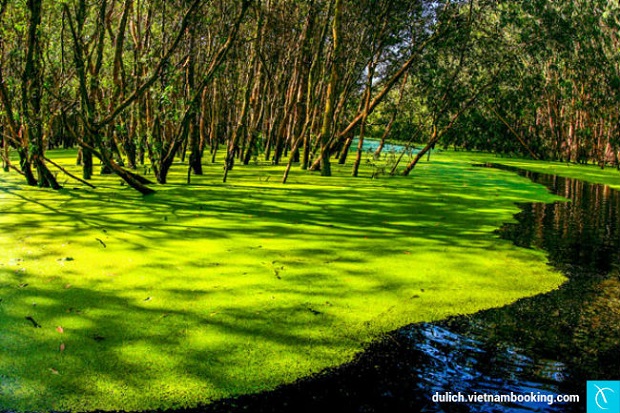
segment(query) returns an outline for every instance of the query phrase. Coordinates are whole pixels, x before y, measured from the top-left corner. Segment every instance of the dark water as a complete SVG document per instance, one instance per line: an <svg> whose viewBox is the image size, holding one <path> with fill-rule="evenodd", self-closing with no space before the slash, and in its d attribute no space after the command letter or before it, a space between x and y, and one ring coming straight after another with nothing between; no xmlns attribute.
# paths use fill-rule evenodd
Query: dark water
<svg viewBox="0 0 620 413"><path fill-rule="evenodd" d="M620 194L607 187L559 177L519 171L534 181L547 186L552 192L571 200L552 204L523 204L514 224L508 224L498 230L499 235L524 248L540 248L547 251L550 264L559 269L569 278L557 291L518 301L512 305L431 324L416 324L399 330L372 346L353 363L269 392L219 402L197 410L207 412L235 411L264 412L498 412L585 412L586 380L616 380L620 378L620 217ZM447 392L469 394L499 394L536 395L537 402L516 401L507 403L444 403L433 401L432 395ZM580 403L548 403L547 395L580 395Z"/></svg>

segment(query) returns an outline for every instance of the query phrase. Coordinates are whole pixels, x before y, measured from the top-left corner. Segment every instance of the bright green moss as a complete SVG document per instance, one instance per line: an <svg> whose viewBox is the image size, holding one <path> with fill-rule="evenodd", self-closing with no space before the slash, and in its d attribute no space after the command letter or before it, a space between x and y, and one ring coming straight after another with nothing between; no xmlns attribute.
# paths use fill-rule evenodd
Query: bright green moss
<svg viewBox="0 0 620 413"><path fill-rule="evenodd" d="M620 189L620 170L614 166L608 166L602 169L598 165L592 164L585 165L572 163L539 161L507 157L501 157L479 152L459 152L457 153L451 152L449 156L454 159L458 159L462 161L470 161L476 163L488 162L502 164L537 172L555 175L582 180L592 183L604 184L616 189Z"/></svg>
<svg viewBox="0 0 620 413"><path fill-rule="evenodd" d="M226 184L221 184L221 166L206 166L206 176L193 178L193 186L184 185L186 166L173 170L169 185L158 187L157 194L144 199L113 177L94 177L95 191L69 181L60 192L26 188L16 174L0 174L0 409L15 411L141 410L193 406L223 397L267 389L348 361L372 339L399 326L502 305L556 288L564 279L548 267L541 251L518 249L492 232L519 210L513 202L554 200L545 189L511 173L470 167L470 159L445 152L418 166L411 177L370 179L371 170L363 170L360 179L348 178L349 169L334 168L335 177L325 179L309 173L294 172L285 186L278 183L282 167L236 167ZM70 155L59 153L57 159L71 165ZM35 329L27 316L42 326Z"/></svg>

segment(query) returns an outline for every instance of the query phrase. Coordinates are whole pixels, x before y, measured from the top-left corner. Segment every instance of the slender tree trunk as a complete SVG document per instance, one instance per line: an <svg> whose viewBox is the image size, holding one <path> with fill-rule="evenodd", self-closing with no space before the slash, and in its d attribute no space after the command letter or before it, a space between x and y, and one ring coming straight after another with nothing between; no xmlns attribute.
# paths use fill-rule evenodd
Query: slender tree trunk
<svg viewBox="0 0 620 413"><path fill-rule="evenodd" d="M386 142L386 140L390 133L397 116L399 108L400 108L404 92L408 77L408 73L405 73L402 80L401 87L400 87L398 100L395 108L382 135L378 146L373 155L374 159L376 160L380 159L381 154Z"/></svg>
<svg viewBox="0 0 620 413"><path fill-rule="evenodd" d="M369 110L372 91L372 83L374 75L375 67L373 59L370 60L367 71L368 69L367 81L364 99L363 116L360 126L360 132L358 140L358 145L357 152L352 171L352 176L357 178L363 153L363 147L367 122L368 110Z"/></svg>
<svg viewBox="0 0 620 413"><path fill-rule="evenodd" d="M325 108L323 114L323 119L320 133L318 140L321 146L320 158L321 176L331 176L330 151L331 136L333 121L336 90L339 80L339 75L338 70L340 54L340 36L341 26L342 0L335 0L334 15L332 23L332 65L329 83L328 82Z"/></svg>
<svg viewBox="0 0 620 413"><path fill-rule="evenodd" d="M0 127L0 136L2 136L2 154L3 168L4 172L8 172L10 169L11 164L10 159L10 154L9 147L8 138L4 136L5 132L3 127Z"/></svg>
<svg viewBox="0 0 620 413"><path fill-rule="evenodd" d="M354 139L354 131L353 129L345 139L340 154L338 163L341 165L345 165L350 151L350 149Z"/></svg>
<svg viewBox="0 0 620 413"><path fill-rule="evenodd" d="M188 169L188 182L190 179L190 174L199 175L203 175L202 162L203 152L201 142L201 132L200 127L202 124L200 111L197 111L190 119L189 141L187 145L190 151ZM196 47L195 42L195 35L193 32L190 34L189 51L186 74L186 95L191 98L191 92L195 87L195 51ZM204 107L204 88L200 94L200 102L201 112Z"/></svg>
<svg viewBox="0 0 620 413"><path fill-rule="evenodd" d="M201 143L201 139L199 127L195 125L200 123L199 119L196 119L194 125L192 125L189 135L189 141L188 145L190 149L189 162L188 166L191 171L194 175L203 175L202 160L203 151Z"/></svg>
<svg viewBox="0 0 620 413"><path fill-rule="evenodd" d="M246 122L249 109L249 102L253 81L253 73L248 70L246 81L246 85L241 106L241 110L237 122L229 139L226 158L224 168L224 173L223 182L226 182L229 171L233 169L236 155L242 153L239 144L240 137L247 128Z"/></svg>
<svg viewBox="0 0 620 413"><path fill-rule="evenodd" d="M28 0L27 4L30 14L25 65L22 78L22 112L26 123L23 129L24 137L32 148L31 160L37 170L37 182L39 186L57 189L61 188L55 177L47 167L44 160L43 122L41 116L41 106L43 87L43 74L41 69L42 59L42 53L39 35L39 28L41 21L42 5L40 0Z"/></svg>
<svg viewBox="0 0 620 413"><path fill-rule="evenodd" d="M215 163L218 149L219 145L219 120L221 115L220 100L218 90L219 86L217 81L214 81L213 86L213 92L211 110L211 118L209 130L209 137L211 156L211 164Z"/></svg>

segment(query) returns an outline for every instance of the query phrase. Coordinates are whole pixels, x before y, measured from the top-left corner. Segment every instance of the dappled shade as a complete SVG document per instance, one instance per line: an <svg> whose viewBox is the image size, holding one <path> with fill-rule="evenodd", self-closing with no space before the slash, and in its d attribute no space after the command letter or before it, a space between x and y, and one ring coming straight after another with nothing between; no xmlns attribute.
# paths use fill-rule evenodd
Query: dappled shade
<svg viewBox="0 0 620 413"><path fill-rule="evenodd" d="M11 176L2 176L1 255L2 293L1 345L9 356L0 361L0 372L11 379L2 381L3 406L21 410L117 409L134 410L179 407L269 388L347 361L371 339L400 326L499 305L555 288L563 279L549 270L540 251L518 249L491 233L517 210L512 202L551 198L544 189L510 173L484 170L446 159L420 169L421 180L350 180L338 176L326 183L310 175L294 174L287 187L241 172L232 185L175 185L173 181L152 198L144 199L127 189L107 188L103 177L96 191L80 188L47 193L25 188ZM34 329L26 318L31 315L42 327Z"/></svg>

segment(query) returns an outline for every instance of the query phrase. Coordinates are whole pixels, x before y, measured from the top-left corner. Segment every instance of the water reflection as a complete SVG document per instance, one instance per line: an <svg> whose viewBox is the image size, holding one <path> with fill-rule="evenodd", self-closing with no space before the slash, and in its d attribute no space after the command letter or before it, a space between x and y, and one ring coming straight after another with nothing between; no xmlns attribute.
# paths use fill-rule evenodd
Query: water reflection
<svg viewBox="0 0 620 413"><path fill-rule="evenodd" d="M502 404L487 402L453 406L435 402L431 395L431 402L426 406L425 411L467 411L471 412L504 411L516 412L523 411L541 411L541 404L546 404L544 411L563 412L563 406L553 403L552 397L560 392L557 383L564 380L565 365L559 362L542 358L536 358L526 355L519 349L507 343L503 346L475 338L474 334L465 335L457 333L445 327L431 324L425 324L402 332L411 344L411 349L422 352L425 356L421 357L420 364L415 366L421 385L419 389L430 395L461 394L465 397L487 394L522 395L534 396L535 401L520 401L516 396L514 402Z"/></svg>
<svg viewBox="0 0 620 413"><path fill-rule="evenodd" d="M456 317L439 323L414 325L398 330L370 348L353 363L318 376L269 392L216 403L199 411L306 412L328 411L351 412L585 412L585 386L587 380L618 380L620 376L620 194L606 186L548 175L517 171L569 200L550 204L523 204L514 224L506 224L498 233L521 247L544 249L548 253L550 264L561 270L569 280L556 291L519 301L503 308L484 311L471 316ZM581 396L581 403L512 402L506 403L436 403L431 396L448 392L468 394L534 394L542 400L548 395L575 394Z"/></svg>
<svg viewBox="0 0 620 413"><path fill-rule="evenodd" d="M516 217L520 223L513 225L506 225L500 232L504 238L513 240L517 245L528 247L533 246L543 249L548 252L551 263L567 273L569 277L594 274L605 275L620 265L619 233L620 209L620 195L608 186L590 184L578 180L528 172L520 172L534 181L546 185L552 192L571 200L567 203L539 204L521 205L522 211Z"/></svg>
<svg viewBox="0 0 620 413"><path fill-rule="evenodd" d="M428 387L427 392L444 391L456 388L466 393L579 394L584 401L586 380L618 379L620 375L620 279L617 270L620 264L620 194L606 186L590 184L577 180L548 175L519 171L523 175L546 186L554 193L570 200L551 204L523 204L514 224L507 224L497 232L502 236L525 248L536 247L547 251L550 263L566 275L570 280L554 292L522 300L504 308L485 311L470 317L460 317L432 326L433 338L429 338L427 325L412 326L401 331L411 349L419 350L429 355L427 362L415 367L422 383L428 375L435 379ZM529 411L562 412L584 411L584 402L577 404L471 404L466 406L430 405L428 411L463 411L476 412L499 411L525 412ZM446 363L436 363L438 350ZM437 334L437 327L449 332Z"/></svg>

